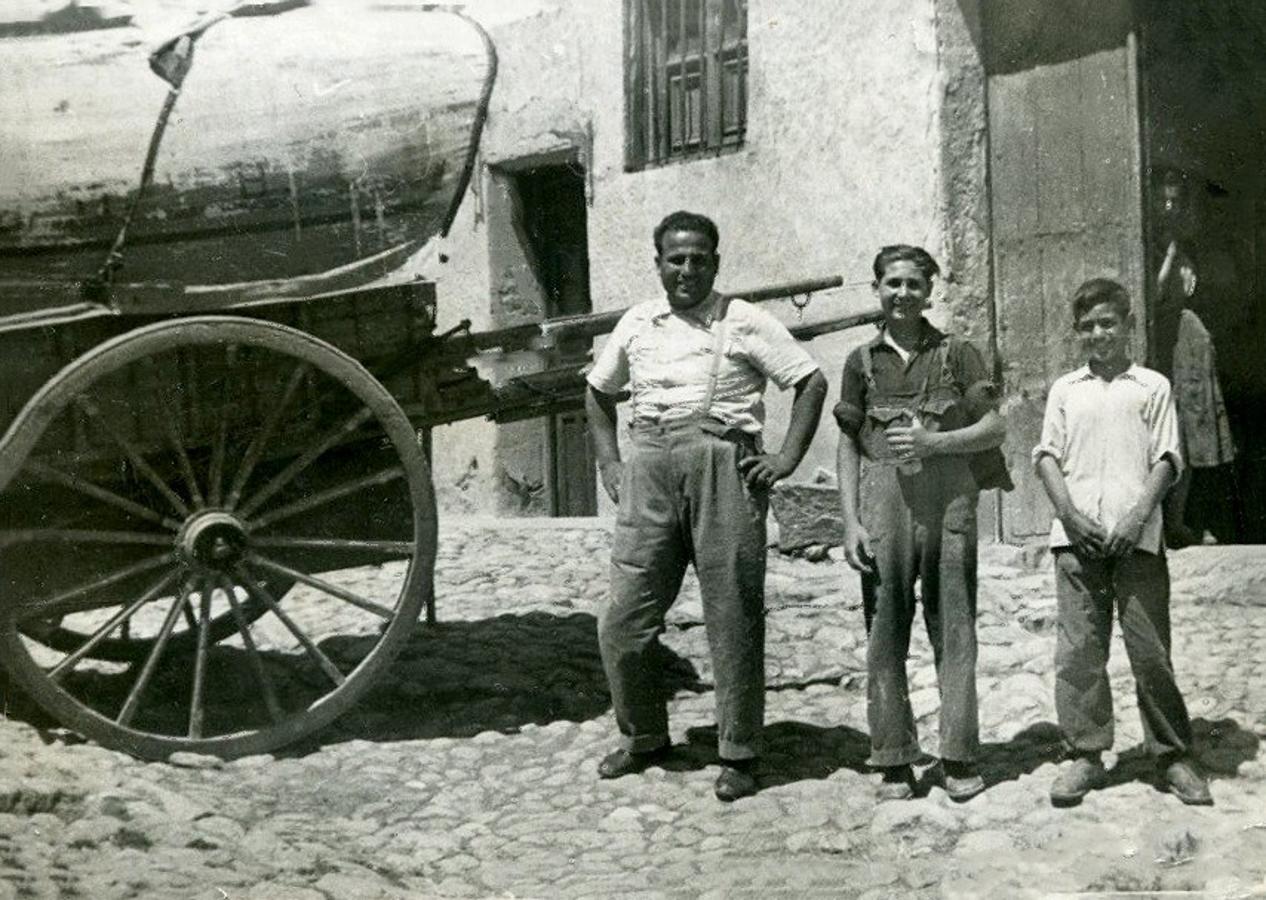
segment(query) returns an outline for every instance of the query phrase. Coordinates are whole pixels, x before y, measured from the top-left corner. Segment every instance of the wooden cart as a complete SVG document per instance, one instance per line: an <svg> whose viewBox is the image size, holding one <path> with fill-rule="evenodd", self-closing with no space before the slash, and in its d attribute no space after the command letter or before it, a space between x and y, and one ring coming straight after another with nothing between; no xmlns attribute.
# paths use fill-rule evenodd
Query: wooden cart
<svg viewBox="0 0 1266 900"><path fill-rule="evenodd" d="M208 288L149 278L128 283L115 277L128 228L157 260L171 233L146 245L140 210L174 89L151 142L140 186L113 244L65 237L39 247L0 245L0 352L0 658L10 680L60 723L101 744L153 759L184 750L230 757L269 751L320 729L357 702L423 620L435 621L436 512L425 439L431 426L483 415L501 422L580 408L585 387L578 363L490 385L470 362L474 356L548 347L610 331L618 311L475 334L464 324L437 335L435 285L421 280L380 278L404 260L416 241L328 273ZM839 284L837 278L747 292L750 300L801 294ZM100 272L62 264L95 246L110 250ZM465 189L483 110L479 108L462 172L450 187L458 199ZM864 315L797 329L802 338L867 321ZM255 228L268 209L246 208ZM435 229L447 230L456 202Z"/></svg>

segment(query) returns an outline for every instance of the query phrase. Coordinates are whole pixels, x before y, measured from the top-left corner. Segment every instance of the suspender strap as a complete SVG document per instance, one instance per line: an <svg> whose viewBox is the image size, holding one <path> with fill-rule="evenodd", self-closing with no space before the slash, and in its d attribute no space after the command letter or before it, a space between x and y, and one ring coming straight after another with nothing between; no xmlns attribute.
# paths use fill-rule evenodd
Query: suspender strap
<svg viewBox="0 0 1266 900"><path fill-rule="evenodd" d="M718 298L714 318L717 325L714 335L713 352L705 395L700 412L705 418L710 416L715 396L719 373L720 362L724 351L728 334L728 308L729 298L721 294Z"/></svg>

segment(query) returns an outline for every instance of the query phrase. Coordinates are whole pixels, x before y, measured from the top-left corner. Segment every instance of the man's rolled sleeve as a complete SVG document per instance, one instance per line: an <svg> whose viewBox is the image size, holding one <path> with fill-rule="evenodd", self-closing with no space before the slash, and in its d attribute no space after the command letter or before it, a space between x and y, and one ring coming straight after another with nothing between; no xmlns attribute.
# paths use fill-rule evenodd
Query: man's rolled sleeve
<svg viewBox="0 0 1266 900"><path fill-rule="evenodd" d="M798 384L821 367L795 339L780 321L758 309L749 306L749 314L746 318L745 350L753 365L780 389L787 390Z"/></svg>
<svg viewBox="0 0 1266 900"><path fill-rule="evenodd" d="M586 376L586 382L596 390L603 393L613 395L619 392L628 384L629 378L628 348L634 330L633 311L631 310L622 316L603 346Z"/></svg>
<svg viewBox="0 0 1266 900"><path fill-rule="evenodd" d="M857 436L865 417L864 402L865 380L861 367L859 353L865 352L865 348L860 348L849 355L843 368L841 377L840 400L833 406L832 411L840 431L852 438Z"/></svg>
<svg viewBox="0 0 1266 900"><path fill-rule="evenodd" d="M1175 480L1183 472L1184 462L1181 452L1179 432L1174 402L1168 381L1162 381L1153 391L1149 401L1147 410L1149 429L1149 469L1168 456L1174 469Z"/></svg>
<svg viewBox="0 0 1266 900"><path fill-rule="evenodd" d="M1064 404L1064 390L1062 382L1057 382L1051 389L1048 396L1039 443L1033 449L1030 457L1035 468L1042 456L1049 456L1062 466L1067 438Z"/></svg>

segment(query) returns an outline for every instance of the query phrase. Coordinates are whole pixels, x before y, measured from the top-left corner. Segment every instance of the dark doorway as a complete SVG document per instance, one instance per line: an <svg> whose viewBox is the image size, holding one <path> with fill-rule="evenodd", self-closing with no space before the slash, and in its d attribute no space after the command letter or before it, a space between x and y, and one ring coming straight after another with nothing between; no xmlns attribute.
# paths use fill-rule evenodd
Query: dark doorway
<svg viewBox="0 0 1266 900"><path fill-rule="evenodd" d="M515 172L514 179L521 206L522 224L536 274L545 295L545 317L550 318L591 312L587 227L586 182L583 168L576 163L534 167ZM597 512L595 466L588 443L586 416L582 410L552 416L547 426L549 511L552 516L592 516ZM550 368L586 360L591 349L590 338L563 342L551 352Z"/></svg>
<svg viewBox="0 0 1266 900"><path fill-rule="evenodd" d="M1266 403L1266 367L1261 350L1266 341L1266 144L1266 11L1260 0L1230 0L1215 4L1193 4L1178 0L1151 0L1140 6L1143 142L1147 193L1145 205L1148 269L1157 273L1171 242L1181 249L1195 275L1194 285L1188 282L1181 298L1161 297L1155 278L1149 279L1152 364L1163 372L1174 368L1176 351L1189 360L1190 352L1161 314L1167 302L1195 313L1211 341L1234 448L1233 462L1193 469L1186 519L1194 534L1207 534L1221 542L1266 543L1266 418L1260 413Z"/></svg>

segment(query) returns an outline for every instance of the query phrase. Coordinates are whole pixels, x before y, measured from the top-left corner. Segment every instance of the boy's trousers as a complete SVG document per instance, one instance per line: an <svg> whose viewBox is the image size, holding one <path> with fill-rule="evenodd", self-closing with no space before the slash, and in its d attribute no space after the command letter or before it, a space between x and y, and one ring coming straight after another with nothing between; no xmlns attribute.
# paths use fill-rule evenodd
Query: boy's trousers
<svg viewBox="0 0 1266 900"><path fill-rule="evenodd" d="M755 437L738 432L712 433L696 422L633 429L631 451L624 464L611 564L611 597L598 619L599 645L624 750L642 752L669 744L666 697L662 681L663 651L659 641L666 613L678 594L688 562L694 561L701 591L705 626L713 664L720 757L738 760L756 757L764 713L764 598L767 492L749 490L736 464L756 450Z"/></svg>
<svg viewBox="0 0 1266 900"><path fill-rule="evenodd" d="M922 754L909 698L906 666L916 603L915 581L920 581L924 620L934 652L940 695L940 758L968 763L976 758L979 748L976 684L977 492L962 460L924 459L922 473L902 477L892 465L868 465L860 490L860 518L870 537L875 573L862 578L864 613L868 637L868 717L872 747L869 765L894 766L914 763Z"/></svg>
<svg viewBox="0 0 1266 900"><path fill-rule="evenodd" d="M1170 656L1169 577L1165 556L1136 551L1120 559L1097 559L1085 557L1068 548L1054 551L1058 613L1056 656L1056 711L1066 742L1074 752L1098 752L1112 748L1114 722L1110 683L1107 669L1115 605L1135 682L1147 751L1156 756L1185 753L1191 744L1191 727L1186 706L1178 688Z"/></svg>

